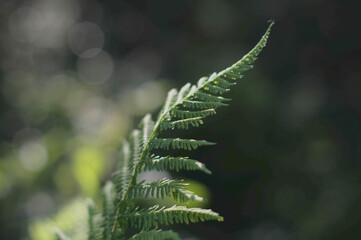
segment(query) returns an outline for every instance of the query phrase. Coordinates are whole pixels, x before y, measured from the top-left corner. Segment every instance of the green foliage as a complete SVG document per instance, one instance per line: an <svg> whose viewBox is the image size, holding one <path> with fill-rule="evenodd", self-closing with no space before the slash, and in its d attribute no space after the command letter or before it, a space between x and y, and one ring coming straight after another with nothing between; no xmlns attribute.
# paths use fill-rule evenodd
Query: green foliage
<svg viewBox="0 0 361 240"><path fill-rule="evenodd" d="M130 187L130 193L128 196L128 200L139 198L145 198L152 197L163 198L166 196L172 197L176 200L181 202L196 201L202 201L204 199L183 188L189 184L183 182L183 180L171 180L164 178L164 179L149 183L144 183L144 181Z"/></svg>
<svg viewBox="0 0 361 240"><path fill-rule="evenodd" d="M187 157L172 157L168 156L162 157L153 155L143 161L142 162L139 169L151 171L152 170L160 171L169 170L177 171L177 172L183 169L188 171L197 170L202 171L208 174L212 173L211 172L210 170L206 168L204 164L196 160L190 159Z"/></svg>
<svg viewBox="0 0 361 240"><path fill-rule="evenodd" d="M137 207L126 213L120 216L121 219L129 222L131 226L142 229L147 229L151 227L155 227L159 225L157 224L171 225L175 223L186 223L193 222L193 223L202 221L213 220L221 221L224 219L217 214L211 210L207 209L193 208L189 208L182 206L173 206L169 208L164 207L160 207L157 205L147 209L140 209Z"/></svg>
<svg viewBox="0 0 361 240"><path fill-rule="evenodd" d="M143 172L153 170L159 171L168 170L198 170L209 174L210 172L203 163L181 156L159 156L152 153L154 149L168 150L175 149L194 150L199 147L213 145L213 143L203 140L172 138L164 138L161 134L166 131L171 131L175 129L187 129L200 126L205 118L214 114L217 107L228 106L223 102L231 100L220 96L229 91L231 86L236 85L235 81L243 77L244 72L252 68L252 64L256 60L258 55L265 46L273 23L272 22L268 29L256 46L240 60L228 68L218 73L214 73L208 77L202 77L195 86L188 83L179 90L173 89L169 92L164 105L158 116L157 121L153 121L151 115L147 114L142 120L138 128L132 131L128 140L124 140L121 148L119 169L113 175L114 186L110 181L104 188L102 209L98 213L93 203L88 203L89 221L89 239L180 239L176 232L158 230L159 224L168 226L177 223L193 223L210 220L223 221L223 217L209 209L189 208L182 206L162 207L157 205L149 208L136 207L136 199L173 197L177 202L200 201L204 200L185 188L187 184L180 180L174 180L164 179L148 183L137 181L138 175ZM136 235L129 236L129 228L141 230Z"/></svg>

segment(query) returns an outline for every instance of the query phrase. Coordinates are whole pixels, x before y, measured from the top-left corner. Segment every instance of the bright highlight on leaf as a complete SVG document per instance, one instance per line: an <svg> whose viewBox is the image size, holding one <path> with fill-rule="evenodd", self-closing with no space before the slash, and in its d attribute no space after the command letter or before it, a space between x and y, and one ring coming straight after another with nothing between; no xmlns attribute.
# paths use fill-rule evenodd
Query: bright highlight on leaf
<svg viewBox="0 0 361 240"><path fill-rule="evenodd" d="M120 161L119 168L113 175L113 184L108 182L104 188L102 209L98 212L93 204L89 202L89 239L103 239L107 240L118 239L180 239L176 232L157 229L162 225L171 225L177 223L183 223L187 224L210 220L223 221L223 217L209 209L193 208L188 208L184 206L174 206L169 208L158 206L147 208L136 206L136 199L172 197L177 202L202 201L203 198L184 188L188 184L180 180L174 180L164 179L149 183L137 182L137 175L145 171L162 171L166 170L175 171L187 170L191 172L195 170L210 174L210 170L206 168L204 164L196 160L190 159L186 156L169 156L168 150L176 149L195 150L200 147L216 144L203 140L172 138L161 137L163 132L177 129L186 130L192 127L198 127L204 123L204 119L216 113L216 108L229 105L223 102L231 100L223 97L237 81L242 78L244 73L253 67L253 63L266 44L273 22L272 22L263 36L254 48L239 61L219 73L214 73L208 77L201 77L195 86L187 82L179 91L175 89L170 90L155 123L150 114L145 115L138 128L132 131L128 140L124 140L120 153ZM153 153L153 149L164 150L164 156L158 156ZM128 234L136 229L140 232L132 236Z"/></svg>

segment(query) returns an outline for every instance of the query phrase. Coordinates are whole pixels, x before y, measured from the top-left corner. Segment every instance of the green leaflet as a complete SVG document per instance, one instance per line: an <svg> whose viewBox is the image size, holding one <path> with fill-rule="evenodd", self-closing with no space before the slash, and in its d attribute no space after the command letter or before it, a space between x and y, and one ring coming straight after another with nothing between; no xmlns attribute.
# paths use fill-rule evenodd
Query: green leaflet
<svg viewBox="0 0 361 240"><path fill-rule="evenodd" d="M158 123L162 116L167 116L168 112L169 112L169 108L173 105L174 105L177 100L177 96L178 92L176 89L173 89L168 92L167 98L163 107L159 114L157 121Z"/></svg>
<svg viewBox="0 0 361 240"><path fill-rule="evenodd" d="M143 141L142 141L143 136L142 131L136 129L132 131L130 139L130 146L132 151L132 155L130 159L129 168L131 171L136 168L135 167L140 159L142 153L144 148Z"/></svg>
<svg viewBox="0 0 361 240"><path fill-rule="evenodd" d="M178 103L182 101L189 93L192 85L189 83L188 83L182 87L178 94L177 100L176 103Z"/></svg>
<svg viewBox="0 0 361 240"><path fill-rule="evenodd" d="M122 148L120 154L120 164L119 168L113 175L114 182L115 184L116 190L119 194L121 199L123 197L129 185L131 179L130 168L131 151L129 143L125 140L124 139L122 146Z"/></svg>
<svg viewBox="0 0 361 240"><path fill-rule="evenodd" d="M210 170L206 168L204 164L196 160L190 159L187 157L172 157L168 156L164 157L156 156L152 156L149 158L145 159L142 163L141 167L139 170L140 172L148 170L149 171L154 170L158 171L171 170L177 171L177 172L181 170L193 171L197 170L202 171L208 174L212 174Z"/></svg>
<svg viewBox="0 0 361 240"><path fill-rule="evenodd" d="M204 118L209 116L212 115L216 114L215 110L213 109L208 109L200 111L194 111L182 110L174 109L170 111L170 116L177 119L193 118L198 117Z"/></svg>
<svg viewBox="0 0 361 240"><path fill-rule="evenodd" d="M211 102L213 101L198 101L184 100L182 103L184 108L195 109L207 109L212 108L214 109L223 106L228 106L228 104L225 104L217 101Z"/></svg>
<svg viewBox="0 0 361 240"><path fill-rule="evenodd" d="M155 227L159 224L167 225L171 225L175 223L183 223L187 224L212 220L223 221L223 217L220 217L218 213L216 213L209 209L193 208L189 208L182 206L173 206L169 208L163 207L156 206L146 209L142 209L136 208L120 217L124 219L127 219L132 227L145 229Z"/></svg>
<svg viewBox="0 0 361 240"><path fill-rule="evenodd" d="M203 140L188 139L172 138L163 138L157 139L159 138L154 138L151 143L150 148L151 149L163 149L168 150L172 148L173 149L180 149L191 150L195 150L199 147L204 146L208 146L216 144L214 143Z"/></svg>
<svg viewBox="0 0 361 240"><path fill-rule="evenodd" d="M177 223L187 223L212 220L223 221L221 216L209 209L189 208L182 206L175 206L168 208L157 206L146 208L135 206L135 199L152 197L157 198L171 197L178 202L193 201L202 201L202 198L185 189L186 183L181 180L174 180L164 179L149 183L137 182L137 175L145 171L178 171L182 170L193 171L197 170L209 174L211 173L202 162L185 157L175 156L157 156L153 152L156 148L158 153L162 150L179 149L194 150L200 147L214 145L213 143L203 140L172 138L162 137L163 132L175 129L187 129L191 127L198 127L203 124L204 119L216 113L214 109L229 105L223 102L231 100L222 96L244 76L245 72L253 68L253 64L259 54L265 46L273 23L271 23L266 32L254 48L239 61L224 70L199 79L196 84L187 83L180 90L174 89L170 90L156 121L152 121L152 116L148 113L142 120L138 129L133 130L128 139L123 141L119 157L120 161L119 168L113 175L114 188L111 182L105 186L103 196L103 205L100 215L93 204L88 204L89 216L89 239L130 239L134 240L143 239L179 239L179 235L171 231L158 230L158 225L171 225ZM130 233L129 228L137 228L139 232L130 237ZM67 239L62 234L60 239Z"/></svg>
<svg viewBox="0 0 361 240"><path fill-rule="evenodd" d="M103 227L102 225L103 230L103 234L102 239L110 239L112 234L112 229L116 211L114 204L115 196L115 192L113 189L113 185L111 182L107 182L104 188L103 192L103 207L102 211L103 215Z"/></svg>
<svg viewBox="0 0 361 240"><path fill-rule="evenodd" d="M99 214L93 201L92 200L88 200L87 204L88 210L88 222L89 240L94 240L101 239L103 234L103 230L102 226L103 222L102 216Z"/></svg>
<svg viewBox="0 0 361 240"><path fill-rule="evenodd" d="M202 101L216 102L229 101L232 99L225 98L220 96L216 96L206 93L201 92L197 92L194 94L194 98Z"/></svg>
<svg viewBox="0 0 361 240"><path fill-rule="evenodd" d="M165 196L172 197L180 202L197 201L203 201L204 199L185 189L184 187L188 185L181 180L176 180L162 179L157 181L149 183L145 183L143 182L132 186L130 192L128 196L129 200L139 198L149 198L151 197L164 198Z"/></svg>
<svg viewBox="0 0 361 240"><path fill-rule="evenodd" d="M154 123L152 119L151 118L151 114L147 114L143 119L140 126L142 129L142 144L143 148L145 147L148 142L149 139L154 129Z"/></svg>
<svg viewBox="0 0 361 240"><path fill-rule="evenodd" d="M213 82L208 82L204 84L203 90L205 90L211 92L213 94L222 94L231 90L229 88L225 88L215 85L215 81L211 81ZM231 84L230 82L229 84Z"/></svg>
<svg viewBox="0 0 361 240"><path fill-rule="evenodd" d="M188 118L179 120L171 121L163 121L160 125L160 131L171 129L187 129L191 126L195 127L199 127L203 122L202 117L196 117L192 118Z"/></svg>

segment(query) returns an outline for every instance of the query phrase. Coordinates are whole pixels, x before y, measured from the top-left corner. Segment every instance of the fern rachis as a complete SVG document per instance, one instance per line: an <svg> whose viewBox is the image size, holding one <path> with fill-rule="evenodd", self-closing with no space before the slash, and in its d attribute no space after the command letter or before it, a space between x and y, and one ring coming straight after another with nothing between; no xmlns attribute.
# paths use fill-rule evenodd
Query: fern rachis
<svg viewBox="0 0 361 240"><path fill-rule="evenodd" d="M214 73L208 77L202 77L195 86L188 83L178 91L174 89L170 90L164 105L159 114L157 121L153 122L151 115L147 114L142 120L139 128L132 131L128 140L124 140L120 154L120 165L113 178L114 184L109 182L104 189L102 210L99 214L93 204L89 204L89 239L127 239L129 227L139 229L139 232L128 239L179 239L178 234L172 231L164 231L157 229L159 225L171 225L175 223L186 223L210 220L223 221L223 218L211 210L198 208L188 208L183 206L161 207L157 205L149 208L142 208L135 205L135 199L152 197L156 198L173 197L177 202L202 201L202 198L185 189L186 183L181 180L162 179L151 183L137 182L137 177L141 172L154 170L158 171L171 170L175 171L186 170L192 171L197 170L209 174L211 173L202 162L185 157L175 156L158 156L153 153L154 148L163 150L176 149L194 150L202 146L213 145L213 143L203 140L172 138L163 138L161 133L175 129L186 129L202 125L204 118L215 114L215 108L227 106L226 102L230 100L221 96L230 90L230 87L236 84L236 80L242 78L244 73L253 67L252 63L256 60L258 55L265 46L273 23L271 23L268 29L256 46L240 60L228 68L218 73Z"/></svg>

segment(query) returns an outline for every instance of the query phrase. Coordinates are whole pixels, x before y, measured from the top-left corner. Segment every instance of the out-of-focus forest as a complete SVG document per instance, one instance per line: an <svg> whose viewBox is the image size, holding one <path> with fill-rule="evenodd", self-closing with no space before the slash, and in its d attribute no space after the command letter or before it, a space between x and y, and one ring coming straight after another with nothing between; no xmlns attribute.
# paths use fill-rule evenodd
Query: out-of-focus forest
<svg viewBox="0 0 361 240"><path fill-rule="evenodd" d="M361 7L360 1L337 0L207 0L192 1L180 0L127 1L121 0L1 0L0 6L0 239L50 239L43 224L56 223L61 228L71 228L84 221L83 197L99 198L99 190L115 169L121 141L145 113L157 113L169 89L180 86L233 64L255 45L268 26L267 20L274 18L276 22L267 46L256 63L255 69L249 72L227 96L233 99L230 107L222 109L201 128L190 132L193 138L204 138L219 143L215 146L201 149L191 156L205 163L214 174L178 173L178 177L193 179L195 190L209 198L204 207L213 209L225 217L225 222L182 225L177 228L186 239L299 240L316 240L361 239L361 38L359 14Z"/></svg>

